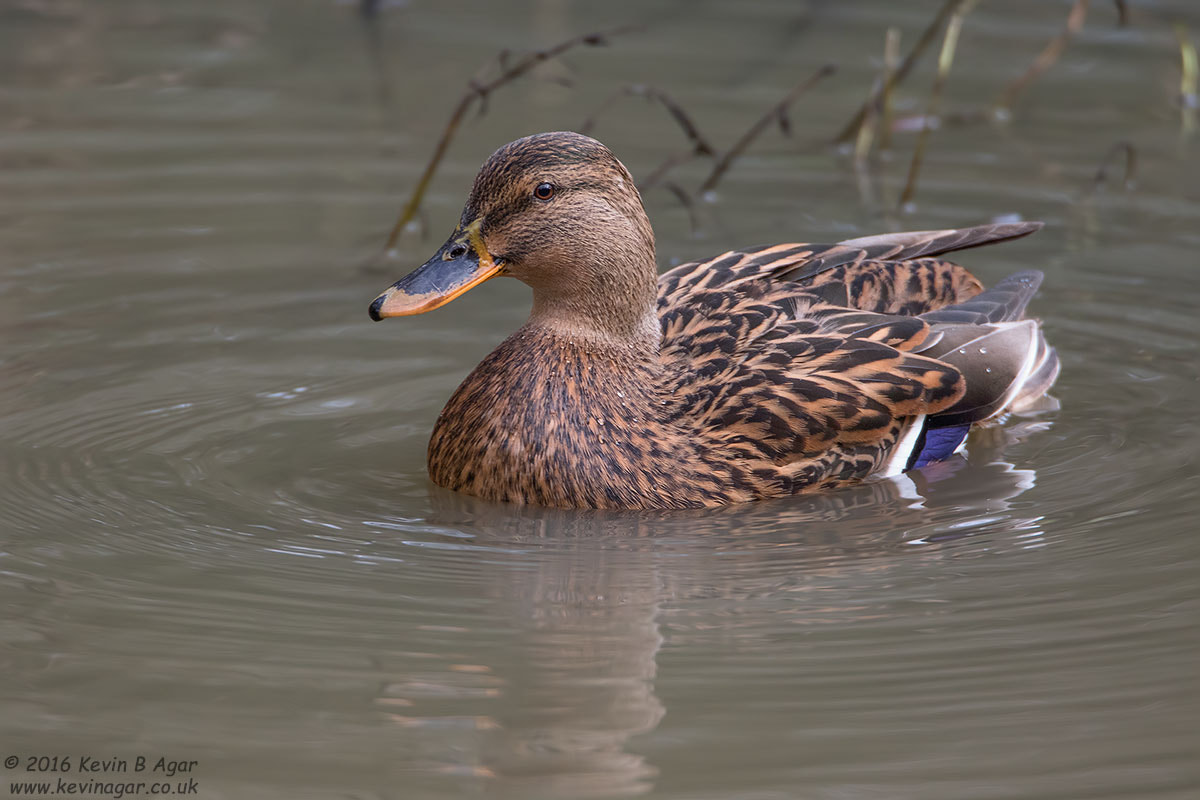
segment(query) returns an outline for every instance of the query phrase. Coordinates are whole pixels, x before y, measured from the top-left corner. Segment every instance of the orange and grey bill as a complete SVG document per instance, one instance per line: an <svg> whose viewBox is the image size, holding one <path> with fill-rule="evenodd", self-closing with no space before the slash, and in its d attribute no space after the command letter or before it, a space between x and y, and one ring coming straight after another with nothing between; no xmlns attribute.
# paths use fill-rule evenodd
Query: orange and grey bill
<svg viewBox="0 0 1200 800"><path fill-rule="evenodd" d="M376 321L389 317L421 314L444 305L474 287L501 273L502 267L495 262L479 240L478 234L468 228L469 238L458 235L451 237L429 261L391 286L371 303L368 314Z"/></svg>

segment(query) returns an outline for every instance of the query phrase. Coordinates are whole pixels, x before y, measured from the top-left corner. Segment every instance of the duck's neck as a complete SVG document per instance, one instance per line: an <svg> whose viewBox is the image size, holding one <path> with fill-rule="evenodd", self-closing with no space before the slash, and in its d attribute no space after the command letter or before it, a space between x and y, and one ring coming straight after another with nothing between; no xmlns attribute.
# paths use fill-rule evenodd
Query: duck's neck
<svg viewBox="0 0 1200 800"><path fill-rule="evenodd" d="M661 342L661 328L655 307L649 306L640 313L621 320L619 326L613 326L611 317L605 317L606 324L596 324L594 319L555 307L540 310L536 306L521 331L532 334L545 341L557 342L570 347L578 345L589 352L602 353L608 357L606 363L642 368L658 361Z"/></svg>
<svg viewBox="0 0 1200 800"><path fill-rule="evenodd" d="M533 305L527 326L544 330L569 340L581 340L611 348L628 350L639 355L657 356L661 337L660 324L657 313L657 275L651 238L637 247L623 247L616 241L587 264L570 264L571 281L555 280L533 283Z"/></svg>

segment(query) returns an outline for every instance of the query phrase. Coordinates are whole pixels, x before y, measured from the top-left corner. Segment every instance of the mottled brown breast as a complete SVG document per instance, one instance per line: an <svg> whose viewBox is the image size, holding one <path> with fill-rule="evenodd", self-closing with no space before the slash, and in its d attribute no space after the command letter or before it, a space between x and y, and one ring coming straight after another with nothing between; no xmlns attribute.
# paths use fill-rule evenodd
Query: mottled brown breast
<svg viewBox="0 0 1200 800"><path fill-rule="evenodd" d="M702 473L695 446L664 420L673 410L672 401L660 395L659 365L604 346L574 341L528 325L501 344L461 384L439 416L430 441L428 460L431 480L442 486L493 500L561 507L630 508L644 507L673 508L712 505L747 499L720 476Z"/></svg>

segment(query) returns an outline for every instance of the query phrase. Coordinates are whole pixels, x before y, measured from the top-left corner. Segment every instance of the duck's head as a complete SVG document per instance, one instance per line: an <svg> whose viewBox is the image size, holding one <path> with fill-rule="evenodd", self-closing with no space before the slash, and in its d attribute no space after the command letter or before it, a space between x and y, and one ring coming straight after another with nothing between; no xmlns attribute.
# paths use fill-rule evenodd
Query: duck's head
<svg viewBox="0 0 1200 800"><path fill-rule="evenodd" d="M622 163L602 143L577 133L555 132L529 136L503 146L490 157L479 172L457 228L429 261L387 289L369 306L372 319L423 313L441 306L494 276L516 277L534 289L533 319L550 324L617 335L644 326L647 314L653 314L656 275L653 234L633 179Z"/></svg>

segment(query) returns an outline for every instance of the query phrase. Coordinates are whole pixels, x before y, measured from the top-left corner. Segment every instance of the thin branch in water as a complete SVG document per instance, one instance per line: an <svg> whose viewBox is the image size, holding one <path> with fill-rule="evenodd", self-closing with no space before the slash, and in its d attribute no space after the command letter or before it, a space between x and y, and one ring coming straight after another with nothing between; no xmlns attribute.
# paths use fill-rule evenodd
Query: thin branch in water
<svg viewBox="0 0 1200 800"><path fill-rule="evenodd" d="M786 109L780 109L776 119L779 128L782 135L789 138L792 134L792 126L791 121Z"/></svg>
<svg viewBox="0 0 1200 800"><path fill-rule="evenodd" d="M1086 18L1089 0L1076 0L1069 13L1066 25L1063 30L1050 41L1025 72L1006 86L994 105L994 111L1001 116L1007 115L1018 97L1031 83L1056 63L1069 41L1082 27Z"/></svg>
<svg viewBox="0 0 1200 800"><path fill-rule="evenodd" d="M932 119L936 116L943 90L953 63L957 42L964 18L974 5L977 0L964 0L955 10L948 22L939 56L936 76L926 110L924 120L911 163L905 187L900 199L900 207L905 208L912 203L930 132Z"/></svg>
<svg viewBox="0 0 1200 800"><path fill-rule="evenodd" d="M1191 135L1196 126L1197 111L1200 106L1200 97L1197 90L1200 85L1200 60L1198 60L1196 47L1189 38L1186 26L1180 22L1173 26L1181 50L1181 85L1180 92L1182 135L1186 137Z"/></svg>
<svg viewBox="0 0 1200 800"><path fill-rule="evenodd" d="M879 149L888 149L891 144L891 137L894 112L893 92L894 84L892 77L896 72L899 61L900 33L899 29L889 29L889 34L885 40L884 67L887 76L885 80L880 103L881 111Z"/></svg>
<svg viewBox="0 0 1200 800"><path fill-rule="evenodd" d="M492 80L474 87L477 92L484 95L521 76L537 65L557 57L569 50L581 45L594 46L607 46L611 37L625 34L640 29L638 25L627 25L604 31L573 37L544 50L531 52L505 67L503 72Z"/></svg>
<svg viewBox="0 0 1200 800"><path fill-rule="evenodd" d="M624 87L611 94L582 124L579 129L580 133L589 134L597 124L599 115L610 108L618 99L628 96L640 96L652 101L656 101L664 107L679 126L693 147L693 152L698 155L712 155L716 152L702 135L691 117L674 98L665 92L651 85L641 84L633 84Z"/></svg>
<svg viewBox="0 0 1200 800"><path fill-rule="evenodd" d="M870 96L876 100L867 106L867 112L856 136L854 152L854 163L860 167L868 157L882 123L882 129L886 132L889 120L891 92L883 89L889 82L894 69L899 43L899 30L893 27L888 29L885 37L884 58L884 65L872 88Z"/></svg>
<svg viewBox="0 0 1200 800"><path fill-rule="evenodd" d="M664 188L671 192L686 210L688 214L690 226L693 234L699 230L699 221L695 206L690 196L676 183L671 180L662 184Z"/></svg>
<svg viewBox="0 0 1200 800"><path fill-rule="evenodd" d="M944 23L964 0L947 0L934 19L922 33L916 44L897 69L892 72L891 79L880 88L884 92L891 92L895 86L904 80L933 40ZM837 144L846 143L855 138L866 116L868 108L878 100L874 97L869 97L833 140Z"/></svg>
<svg viewBox="0 0 1200 800"><path fill-rule="evenodd" d="M1115 0L1115 4L1117 9L1119 27L1128 27L1130 24L1130 12L1126 0Z"/></svg>
<svg viewBox="0 0 1200 800"><path fill-rule="evenodd" d="M712 190L732 164L749 146L758 136L784 113L788 107L820 80L834 73L837 69L831 64L826 64L806 80L796 86L778 103L752 125L746 131L729 150L722 154L709 175L699 188L696 194L702 194Z"/></svg>
<svg viewBox="0 0 1200 800"><path fill-rule="evenodd" d="M639 182L639 188L644 191L660 184L667 173L675 168L696 158L695 150L670 156L665 159L643 180Z"/></svg>
<svg viewBox="0 0 1200 800"><path fill-rule="evenodd" d="M606 112L620 99L630 94L630 86L623 86L607 96L579 126L576 130L579 134L590 135L596 126L600 115Z"/></svg>
<svg viewBox="0 0 1200 800"><path fill-rule="evenodd" d="M497 89L521 77L538 65L561 55L565 52L581 45L592 46L607 45L609 38L635 30L637 26L623 26L612 30L573 37L546 49L529 53L513 61L507 52L502 52L497 60L501 70L499 74L489 80L484 81L478 76L469 81L466 91L459 101L446 124L437 144L435 150L391 231L384 248L385 252L393 249L406 226L414 219L433 176L464 117L474 103L478 102L484 110L489 95Z"/></svg>
<svg viewBox="0 0 1200 800"><path fill-rule="evenodd" d="M1131 142L1121 141L1114 145L1106 154L1099 168L1096 173L1091 186L1087 194L1092 195L1101 187L1107 184L1108 178L1108 172L1112 164L1113 159L1120 154L1124 153L1124 170L1122 182L1122 189L1127 190L1133 189L1137 165L1137 153Z"/></svg>

